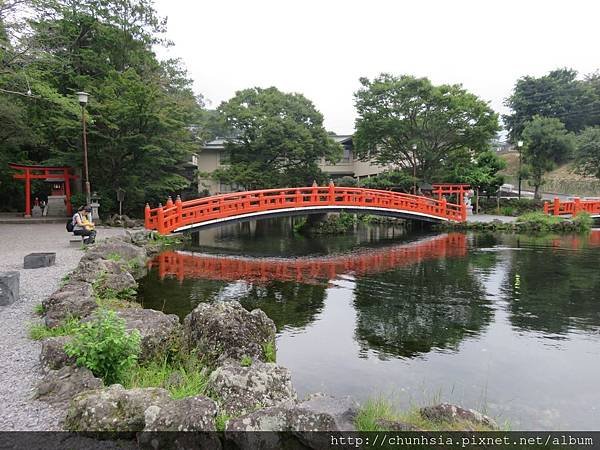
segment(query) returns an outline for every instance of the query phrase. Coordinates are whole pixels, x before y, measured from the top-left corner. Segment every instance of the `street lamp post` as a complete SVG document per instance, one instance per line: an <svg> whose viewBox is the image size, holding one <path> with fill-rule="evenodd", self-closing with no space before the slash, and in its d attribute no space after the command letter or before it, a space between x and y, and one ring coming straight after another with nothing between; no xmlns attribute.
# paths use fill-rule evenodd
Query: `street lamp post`
<svg viewBox="0 0 600 450"><path fill-rule="evenodd" d="M416 179L416 156L417 144L415 143L416 144L412 144L413 164L413 194L415 195L417 194Z"/></svg>
<svg viewBox="0 0 600 450"><path fill-rule="evenodd" d="M85 107L88 101L89 93L83 92L77 92L77 97L82 109L82 128L83 132L82 135L84 155L85 184L86 200L86 205L91 205L91 189L89 179L88 163L87 144L86 128L85 113Z"/></svg>
<svg viewBox="0 0 600 450"><path fill-rule="evenodd" d="M521 197L521 192L522 172L522 152L523 142L524 141L521 140L517 141L517 145L519 153L519 157L518 176L518 194L519 200Z"/></svg>

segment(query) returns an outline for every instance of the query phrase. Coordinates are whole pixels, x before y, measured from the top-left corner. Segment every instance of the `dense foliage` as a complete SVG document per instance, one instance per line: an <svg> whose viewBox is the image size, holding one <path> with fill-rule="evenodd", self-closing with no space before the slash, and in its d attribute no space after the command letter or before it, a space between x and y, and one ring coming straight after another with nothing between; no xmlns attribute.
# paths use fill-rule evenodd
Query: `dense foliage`
<svg viewBox="0 0 600 450"><path fill-rule="evenodd" d="M577 165L581 173L594 176L600 179L600 126L586 128L577 136L576 145L576 159Z"/></svg>
<svg viewBox="0 0 600 450"><path fill-rule="evenodd" d="M457 85L434 85L427 79L404 75L399 77L388 74L382 74L372 81L366 78L360 78L362 87L355 94L355 103L358 114L354 144L357 155L364 159L372 159L383 165L392 164L400 168L410 168L409 172L424 180L439 180L447 175L447 167L458 153L467 151L474 154L487 150L499 127L497 114L481 99Z"/></svg>
<svg viewBox="0 0 600 450"><path fill-rule="evenodd" d="M225 147L230 159L228 165L214 172L213 177L222 182L247 190L272 187L303 186L311 185L313 181L321 182L325 181L325 176L317 165L321 159L334 162L340 159L342 148L329 137L323 125L323 115L317 111L312 103L301 94L289 94L272 87L267 89L255 88L240 91L231 99L221 105L218 109L231 136Z"/></svg>
<svg viewBox="0 0 600 450"><path fill-rule="evenodd" d="M6 208L21 209L23 202L23 183L15 183L6 165L7 161L53 165L68 165L81 169L83 164L81 110L74 93L83 90L91 94L87 109L89 168L92 190L100 192L104 212L115 208L115 190L120 187L126 190L125 209L138 214L145 200L162 201L167 193L179 193L189 186L194 174L184 172L183 163L196 148L203 119L202 99L194 96L188 79L178 60L158 61L152 46L168 44L163 38L166 22L158 17L149 0L118 0L110 2L99 0L27 0L10 2L7 8L0 10L0 118L5 125L0 132L0 203ZM33 185L33 194L43 196L49 189L45 183L39 182Z"/></svg>

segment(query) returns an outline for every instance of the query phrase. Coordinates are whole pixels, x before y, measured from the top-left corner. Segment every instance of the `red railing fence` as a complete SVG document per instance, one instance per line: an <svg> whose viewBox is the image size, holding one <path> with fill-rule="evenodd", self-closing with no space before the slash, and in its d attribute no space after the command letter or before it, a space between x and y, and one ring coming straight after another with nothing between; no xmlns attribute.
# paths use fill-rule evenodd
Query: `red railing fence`
<svg viewBox="0 0 600 450"><path fill-rule="evenodd" d="M156 230L162 234L168 234L182 227L204 223L209 221L255 213L285 209L327 206L338 206L386 209L422 215L449 221L461 222L466 220L466 207L463 203L459 204L448 203L445 198L438 199L395 192L361 188L337 187L331 182L329 186L321 187L314 185L310 187L271 189L231 193L183 201L178 196L174 203L170 197L165 205L159 204L158 208L152 208L147 204L145 208L145 228Z"/></svg>
<svg viewBox="0 0 600 450"><path fill-rule="evenodd" d="M562 201L558 198L554 198L553 202L544 202L544 213L546 214L558 216L563 215L568 215L575 216L581 212L586 212L592 215L600 215L600 200L591 199L589 200L582 200L579 198L575 198L571 201Z"/></svg>

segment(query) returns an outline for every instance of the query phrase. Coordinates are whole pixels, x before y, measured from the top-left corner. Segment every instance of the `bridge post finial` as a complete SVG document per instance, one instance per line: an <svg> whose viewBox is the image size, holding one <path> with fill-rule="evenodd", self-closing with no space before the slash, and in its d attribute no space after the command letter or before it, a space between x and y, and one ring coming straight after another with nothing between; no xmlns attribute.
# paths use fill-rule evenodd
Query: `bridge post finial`
<svg viewBox="0 0 600 450"><path fill-rule="evenodd" d="M166 206L169 207L173 206L173 201L171 196L169 196L166 203Z"/></svg>
<svg viewBox="0 0 600 450"><path fill-rule="evenodd" d="M330 188L331 186L335 186L334 183L333 179L331 179L330 178L329 183Z"/></svg>
<svg viewBox="0 0 600 450"><path fill-rule="evenodd" d="M313 180L312 187L318 187L318 185L316 181L317 180Z"/></svg>

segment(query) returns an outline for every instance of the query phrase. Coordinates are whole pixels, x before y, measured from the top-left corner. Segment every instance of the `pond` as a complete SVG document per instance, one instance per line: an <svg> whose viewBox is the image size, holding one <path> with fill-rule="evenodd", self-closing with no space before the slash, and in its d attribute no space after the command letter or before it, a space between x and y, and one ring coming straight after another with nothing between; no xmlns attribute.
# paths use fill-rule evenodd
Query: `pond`
<svg viewBox="0 0 600 450"><path fill-rule="evenodd" d="M241 224L202 232L195 248L166 252L156 258L148 275L140 284L139 301L146 307L185 317L199 302L238 300L247 309L262 308L277 326L277 362L291 369L293 381L300 396L319 391L338 396L350 395L361 401L375 397L388 397L401 409L444 401L483 410L514 430L563 429L594 430L600 425L600 392L597 387L600 372L600 229L583 236L519 236L502 234L409 232L402 228L379 225L360 225L353 233L342 236L305 237L294 234L288 219Z"/></svg>

